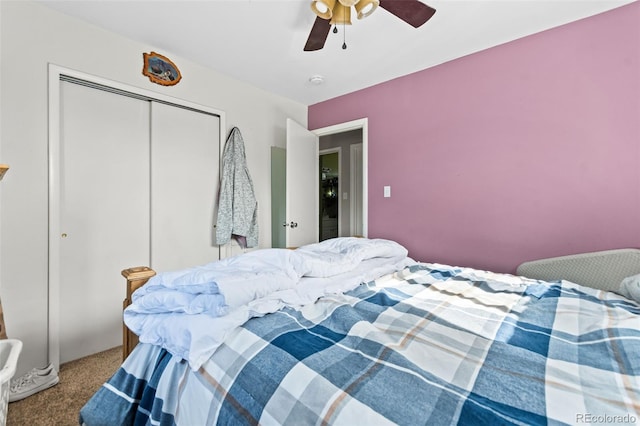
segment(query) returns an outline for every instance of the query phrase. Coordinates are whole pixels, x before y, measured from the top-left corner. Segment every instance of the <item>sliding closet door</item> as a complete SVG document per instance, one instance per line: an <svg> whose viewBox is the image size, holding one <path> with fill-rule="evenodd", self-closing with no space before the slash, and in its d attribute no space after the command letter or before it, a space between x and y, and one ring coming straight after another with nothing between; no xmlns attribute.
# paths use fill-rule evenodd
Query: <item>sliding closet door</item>
<svg viewBox="0 0 640 426"><path fill-rule="evenodd" d="M158 271L175 270L219 260L219 248L215 243L214 229L219 180L220 120L218 116L169 105L152 102L151 121L151 201L152 205L151 236L151 267Z"/></svg>
<svg viewBox="0 0 640 426"><path fill-rule="evenodd" d="M120 345L122 341L122 301L125 295L120 271L127 267L149 264L149 102L61 81L60 158L60 305L60 363Z"/></svg>

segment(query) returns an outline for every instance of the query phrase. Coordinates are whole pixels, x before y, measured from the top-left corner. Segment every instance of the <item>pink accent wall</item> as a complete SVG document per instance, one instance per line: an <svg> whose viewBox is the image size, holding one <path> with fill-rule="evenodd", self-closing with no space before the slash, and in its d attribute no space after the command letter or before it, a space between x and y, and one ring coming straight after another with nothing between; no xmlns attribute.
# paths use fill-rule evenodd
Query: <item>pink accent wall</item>
<svg viewBox="0 0 640 426"><path fill-rule="evenodd" d="M309 107L308 128L314 129L365 117L369 119L369 237L394 239L407 247L411 256L419 260L510 272L526 260L598 250L640 246L640 24L640 1L614 10L506 44ZM384 185L392 186L392 198L382 198Z"/></svg>

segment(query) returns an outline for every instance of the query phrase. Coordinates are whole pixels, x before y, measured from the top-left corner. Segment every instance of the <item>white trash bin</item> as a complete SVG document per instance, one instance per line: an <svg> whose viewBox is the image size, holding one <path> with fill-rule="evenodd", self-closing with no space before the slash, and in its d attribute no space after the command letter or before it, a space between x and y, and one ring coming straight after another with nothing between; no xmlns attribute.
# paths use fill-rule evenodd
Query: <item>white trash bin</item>
<svg viewBox="0 0 640 426"><path fill-rule="evenodd" d="M0 426L6 425L8 410L8 405L10 390L10 382L16 371L18 359L22 348L22 341L15 339L4 339L0 341Z"/></svg>

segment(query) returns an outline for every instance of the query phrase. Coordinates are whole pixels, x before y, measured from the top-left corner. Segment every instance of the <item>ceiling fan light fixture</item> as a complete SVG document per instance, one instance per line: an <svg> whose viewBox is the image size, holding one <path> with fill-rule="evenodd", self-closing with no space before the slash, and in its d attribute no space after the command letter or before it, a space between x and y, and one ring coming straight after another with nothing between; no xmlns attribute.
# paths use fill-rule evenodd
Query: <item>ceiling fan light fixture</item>
<svg viewBox="0 0 640 426"><path fill-rule="evenodd" d="M362 0L338 0L342 5L346 7L350 7L353 6L361 1Z"/></svg>
<svg viewBox="0 0 640 426"><path fill-rule="evenodd" d="M315 14L319 17L323 19L331 19L333 14L333 10L335 6L337 0L313 0L311 3L311 8Z"/></svg>
<svg viewBox="0 0 640 426"><path fill-rule="evenodd" d="M333 15L330 22L333 25L351 25L351 8L343 5L337 2L333 10Z"/></svg>
<svg viewBox="0 0 640 426"><path fill-rule="evenodd" d="M356 10L358 19L362 19L371 15L376 9L379 5L379 0L360 0L354 5Z"/></svg>

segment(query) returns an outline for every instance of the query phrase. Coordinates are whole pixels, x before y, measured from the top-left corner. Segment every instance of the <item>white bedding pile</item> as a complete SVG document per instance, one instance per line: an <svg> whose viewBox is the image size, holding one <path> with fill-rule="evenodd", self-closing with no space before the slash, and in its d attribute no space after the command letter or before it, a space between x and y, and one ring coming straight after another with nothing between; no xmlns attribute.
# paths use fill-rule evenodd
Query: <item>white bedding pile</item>
<svg viewBox="0 0 640 426"><path fill-rule="evenodd" d="M161 346L173 354L187 360L193 370L197 370L213 353L224 340L227 334L251 318L276 311L286 306L297 307L314 302L321 296L348 291L359 285L400 269L414 262L407 255L407 250L396 242L382 239L336 238L296 249L263 249L180 271L161 273L150 279L148 283L133 294L132 303L124 312L124 323L140 337L140 341Z"/></svg>
<svg viewBox="0 0 640 426"><path fill-rule="evenodd" d="M622 295L630 299L640 303L640 273L623 279L617 292Z"/></svg>

